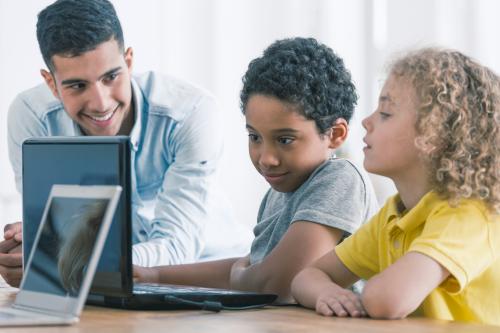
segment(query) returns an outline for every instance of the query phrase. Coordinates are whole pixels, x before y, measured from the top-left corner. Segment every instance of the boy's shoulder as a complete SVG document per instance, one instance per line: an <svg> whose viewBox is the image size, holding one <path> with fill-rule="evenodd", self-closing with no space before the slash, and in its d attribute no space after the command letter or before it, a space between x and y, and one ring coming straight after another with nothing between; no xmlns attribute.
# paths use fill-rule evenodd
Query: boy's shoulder
<svg viewBox="0 0 500 333"><path fill-rule="evenodd" d="M367 174L353 162L347 159L341 158L331 158L326 161L322 164L314 171L310 177L310 180L316 179L317 180L326 180L329 182L351 182L356 180L361 181L365 186L368 179Z"/></svg>

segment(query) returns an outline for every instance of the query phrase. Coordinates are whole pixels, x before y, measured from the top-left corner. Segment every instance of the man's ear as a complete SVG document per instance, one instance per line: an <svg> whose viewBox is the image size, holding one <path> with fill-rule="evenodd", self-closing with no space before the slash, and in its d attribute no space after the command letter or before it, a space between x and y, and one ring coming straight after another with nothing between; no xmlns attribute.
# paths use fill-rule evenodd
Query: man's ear
<svg viewBox="0 0 500 333"><path fill-rule="evenodd" d="M132 72L133 64L133 49L130 47L128 47L125 52L124 54L124 58L128 69L130 74Z"/></svg>
<svg viewBox="0 0 500 333"><path fill-rule="evenodd" d="M330 129L329 134L330 143L329 148L334 149L338 148L339 147L343 144L347 137L348 133L348 124L346 120L342 118L338 118Z"/></svg>
<svg viewBox="0 0 500 333"><path fill-rule="evenodd" d="M41 68L40 73L49 87L55 98L60 99L57 89L55 79L52 74L52 73L46 70L42 69Z"/></svg>

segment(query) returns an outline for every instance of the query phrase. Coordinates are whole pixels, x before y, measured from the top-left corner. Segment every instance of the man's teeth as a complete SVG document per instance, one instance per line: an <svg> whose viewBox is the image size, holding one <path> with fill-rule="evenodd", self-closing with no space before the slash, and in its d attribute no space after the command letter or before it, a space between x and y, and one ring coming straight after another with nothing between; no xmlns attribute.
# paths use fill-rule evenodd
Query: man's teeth
<svg viewBox="0 0 500 333"><path fill-rule="evenodd" d="M113 116L114 112L111 112L101 117L92 116L88 116L95 121L106 121L108 120Z"/></svg>

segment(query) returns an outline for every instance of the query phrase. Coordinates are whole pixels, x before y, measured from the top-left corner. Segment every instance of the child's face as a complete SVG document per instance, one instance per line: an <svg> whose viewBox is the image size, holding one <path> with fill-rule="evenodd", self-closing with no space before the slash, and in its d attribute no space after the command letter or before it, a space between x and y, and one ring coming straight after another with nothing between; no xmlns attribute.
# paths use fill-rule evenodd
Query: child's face
<svg viewBox="0 0 500 333"><path fill-rule="evenodd" d="M291 106L276 98L259 95L253 95L248 101L245 112L246 124L249 135L249 151L250 157L256 169L275 190L282 192L291 192L296 190L318 166L329 158L330 150L330 135L320 135L313 120L308 120L304 116L293 110Z"/></svg>
<svg viewBox="0 0 500 333"><path fill-rule="evenodd" d="M380 94L378 106L373 114L364 119L362 123L367 132L364 141L366 145L363 150L365 155L364 166L367 171L388 177L394 180L413 175L422 173L423 164L415 144L416 132L415 128L416 118L417 100L415 91L412 85L403 79L391 75L385 83Z"/></svg>

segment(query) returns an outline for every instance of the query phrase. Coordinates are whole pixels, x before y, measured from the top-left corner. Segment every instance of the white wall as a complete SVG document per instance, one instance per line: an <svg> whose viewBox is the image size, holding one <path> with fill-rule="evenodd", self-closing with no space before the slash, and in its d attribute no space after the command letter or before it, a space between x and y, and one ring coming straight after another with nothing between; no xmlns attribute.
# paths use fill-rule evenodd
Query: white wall
<svg viewBox="0 0 500 333"><path fill-rule="evenodd" d="M225 186L241 222L250 225L254 224L258 205L267 185L254 170L247 155L247 139L238 99L242 76L249 61L262 53L263 49L278 38L297 36L312 36L331 46L345 61L357 85L360 97L356 115L351 124L351 134L345 152L357 162L362 162L361 141L364 132L359 124L361 119L375 108L377 96L384 77L384 62L395 53L416 47L437 45L460 49L500 72L500 47L496 37L500 28L500 23L496 16L500 8L500 2L493 0L214 0L113 0L124 29L126 45L134 48L136 72L153 69L167 72L191 81L206 88L215 94L225 115L226 151L221 172ZM41 82L39 71L43 64L37 45L35 35L36 14L52 1L40 0L26 0L20 1L0 0L0 224L20 219L21 213L20 199L15 190L6 147L6 114L8 106L17 92ZM394 190L386 180L374 176L381 202Z"/></svg>

